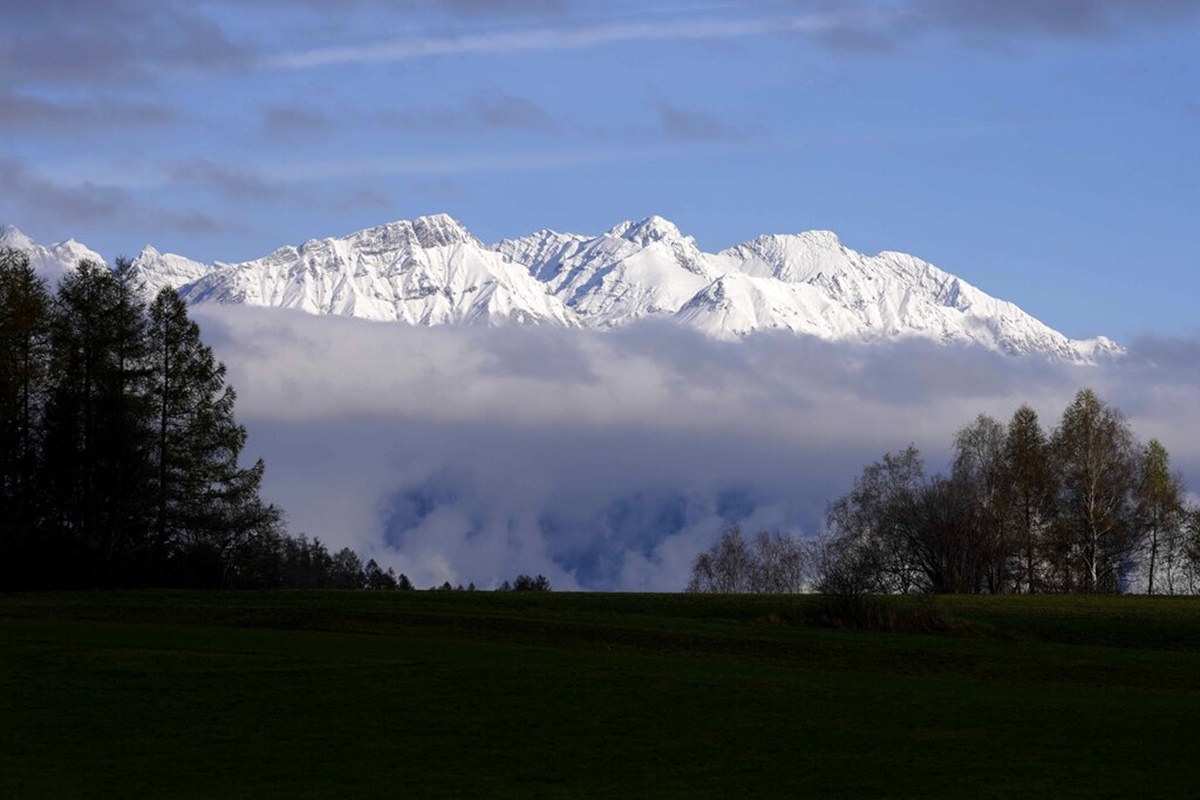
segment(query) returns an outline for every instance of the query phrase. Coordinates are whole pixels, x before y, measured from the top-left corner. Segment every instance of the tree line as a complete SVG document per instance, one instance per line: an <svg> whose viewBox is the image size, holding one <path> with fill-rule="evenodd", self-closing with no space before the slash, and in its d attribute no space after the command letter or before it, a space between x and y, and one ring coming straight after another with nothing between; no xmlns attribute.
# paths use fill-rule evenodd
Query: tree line
<svg viewBox="0 0 1200 800"><path fill-rule="evenodd" d="M21 251L0 250L0 589L163 586L409 589L411 580L345 549L331 554L319 540L286 533L281 512L258 496L264 464L240 465L247 431L234 420L235 393L177 293L168 287L147 303L127 260L118 259L114 269L85 260L50 293ZM920 454L913 445L867 466L847 494L829 505L824 536L812 543L761 532L747 541L735 526L694 562L689 591L790 592L813 588L831 593L1200 592L1200 510L1187 506L1183 484L1161 442L1138 443L1122 413L1085 388L1048 433L1031 407L1022 405L1006 425L984 414L956 433L950 473L927 475ZM547 591L547 579L522 575L500 589Z"/></svg>
<svg viewBox="0 0 1200 800"><path fill-rule="evenodd" d="M127 260L118 259L114 269L85 260L50 293L22 251L0 249L0 589L170 587L256 587L412 589L409 579L361 558L349 548L331 554L320 540L287 534L280 510L260 499L263 462L246 467L239 464L247 433L234 419L235 391L225 383L226 370L204 343L180 296L169 288L147 303Z"/></svg>
<svg viewBox="0 0 1200 800"><path fill-rule="evenodd" d="M22 251L0 251L0 586L12 588L119 587L154 585L228 585L253 579L249 571L262 565L264 554L283 540L280 510L259 500L262 461L245 468L238 462L247 434L233 417L235 394L177 294L168 288L146 304L134 282L129 261L119 260L115 269L85 260L50 294Z"/></svg>
<svg viewBox="0 0 1200 800"><path fill-rule="evenodd" d="M778 585L764 577L779 571L797 577L803 587L841 596L878 593L1200 593L1200 509L1188 505L1182 478L1172 470L1167 449L1156 439L1141 444L1134 436L1122 412L1102 401L1091 389L1079 390L1057 424L1048 432L1028 405L1021 406L1006 425L983 413L955 434L949 474L927 475L921 455L913 445L865 467L849 492L827 507L825 535L806 542L761 534L748 544L735 527L695 559L689 591L796 591L797 579Z"/></svg>

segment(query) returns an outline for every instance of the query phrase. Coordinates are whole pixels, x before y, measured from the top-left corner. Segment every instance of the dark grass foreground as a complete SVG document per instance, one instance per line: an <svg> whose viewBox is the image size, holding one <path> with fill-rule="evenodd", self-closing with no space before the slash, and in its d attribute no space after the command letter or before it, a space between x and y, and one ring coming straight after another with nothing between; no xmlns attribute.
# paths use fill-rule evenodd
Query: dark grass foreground
<svg viewBox="0 0 1200 800"><path fill-rule="evenodd" d="M1200 785L1200 602L1174 599L1045 597L946 598L930 604L894 598L865 616L893 632L857 630L842 609L833 628L828 604L819 598L467 593L150 593L0 596L0 797L676 796L681 797L914 795L923 796L1193 796Z"/></svg>

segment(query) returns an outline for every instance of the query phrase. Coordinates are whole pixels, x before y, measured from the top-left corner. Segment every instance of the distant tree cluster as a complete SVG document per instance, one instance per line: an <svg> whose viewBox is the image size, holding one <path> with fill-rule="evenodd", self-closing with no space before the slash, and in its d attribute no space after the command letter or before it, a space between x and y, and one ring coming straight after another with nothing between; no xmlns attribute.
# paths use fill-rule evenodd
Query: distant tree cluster
<svg viewBox="0 0 1200 800"><path fill-rule="evenodd" d="M828 506L825 537L805 542L761 531L748 542L735 525L694 560L687 591L733 593L818 591L843 596L894 593L1109 593L1135 591L1174 594L1200 594L1200 509L1187 506L1182 479L1171 470L1168 452L1158 440L1138 443L1120 411L1102 402L1092 390L1084 388L1064 411L1057 427L1047 434L1030 406L1019 407L1007 426L984 414L956 434L950 475L927 475L920 454L913 445L867 466L848 493Z"/></svg>
<svg viewBox="0 0 1200 800"><path fill-rule="evenodd" d="M365 562L349 546L331 554L319 538L309 539L306 535L292 536L277 532L263 537L247 553L246 579L232 585L245 588L342 589L349 590L414 590L414 584L402 572L398 577L392 568L383 569L373 558Z"/></svg>
<svg viewBox="0 0 1200 800"><path fill-rule="evenodd" d="M686 588L687 592L728 593L794 593L803 591L809 582L810 553L804 542L778 533L759 532L748 542L743 535L739 526L735 524L723 532L713 547L697 556Z"/></svg>
<svg viewBox="0 0 1200 800"><path fill-rule="evenodd" d="M547 592L551 590L550 580L543 575L539 574L535 577L520 573L512 583L506 580L497 589L497 591L512 591L523 592L528 591Z"/></svg>
<svg viewBox="0 0 1200 800"><path fill-rule="evenodd" d="M1101 592L1194 593L1200 590L1200 514L1185 505L1182 479L1171 471L1168 453L1160 442L1138 443L1120 411L1102 402L1091 389L1078 392L1053 431L1045 432L1032 408L1023 405L1006 426L984 414L956 434L951 474L926 476L921 458L914 446L867 466L849 493L832 503L827 513L828 536L821 551L819 589L834 593L1028 593Z"/></svg>

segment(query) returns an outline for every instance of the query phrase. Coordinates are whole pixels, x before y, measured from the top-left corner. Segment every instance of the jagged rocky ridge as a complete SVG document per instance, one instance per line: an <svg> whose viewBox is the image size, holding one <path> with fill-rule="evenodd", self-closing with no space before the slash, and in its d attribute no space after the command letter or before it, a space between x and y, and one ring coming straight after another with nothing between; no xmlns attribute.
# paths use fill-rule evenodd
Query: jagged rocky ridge
<svg viewBox="0 0 1200 800"><path fill-rule="evenodd" d="M215 302L279 307L421 325L462 324L520 324L613 329L643 318L669 318L718 338L733 339L758 331L777 330L817 336L829 340L875 342L915 336L943 343L971 343L1011 355L1036 354L1083 364L1123 350L1109 339L1071 340L1020 310L913 256L889 251L870 257L845 247L833 233L824 231L764 236L715 254L702 252L695 242L662 217L623 222L598 237L545 231L487 246L448 215L436 215L369 228L341 238L314 239L245 263L209 265L146 247L134 262L135 275L149 293L172 285L191 303ZM44 248L10 227L0 230L0 245L29 250L39 269L53 281L80 258L100 258L74 241Z"/></svg>

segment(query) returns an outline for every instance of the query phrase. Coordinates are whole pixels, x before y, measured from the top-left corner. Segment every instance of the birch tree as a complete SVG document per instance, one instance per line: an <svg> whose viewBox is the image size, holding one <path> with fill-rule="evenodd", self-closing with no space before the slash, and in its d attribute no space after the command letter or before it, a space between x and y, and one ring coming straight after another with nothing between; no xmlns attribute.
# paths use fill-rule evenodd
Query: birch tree
<svg viewBox="0 0 1200 800"><path fill-rule="evenodd" d="M1104 404L1091 389L1082 389L1066 409L1052 439L1055 468L1060 475L1059 516L1068 539L1070 559L1085 592L1119 592L1136 542L1136 532L1132 494L1135 482L1135 443L1127 423L1119 411Z"/></svg>

